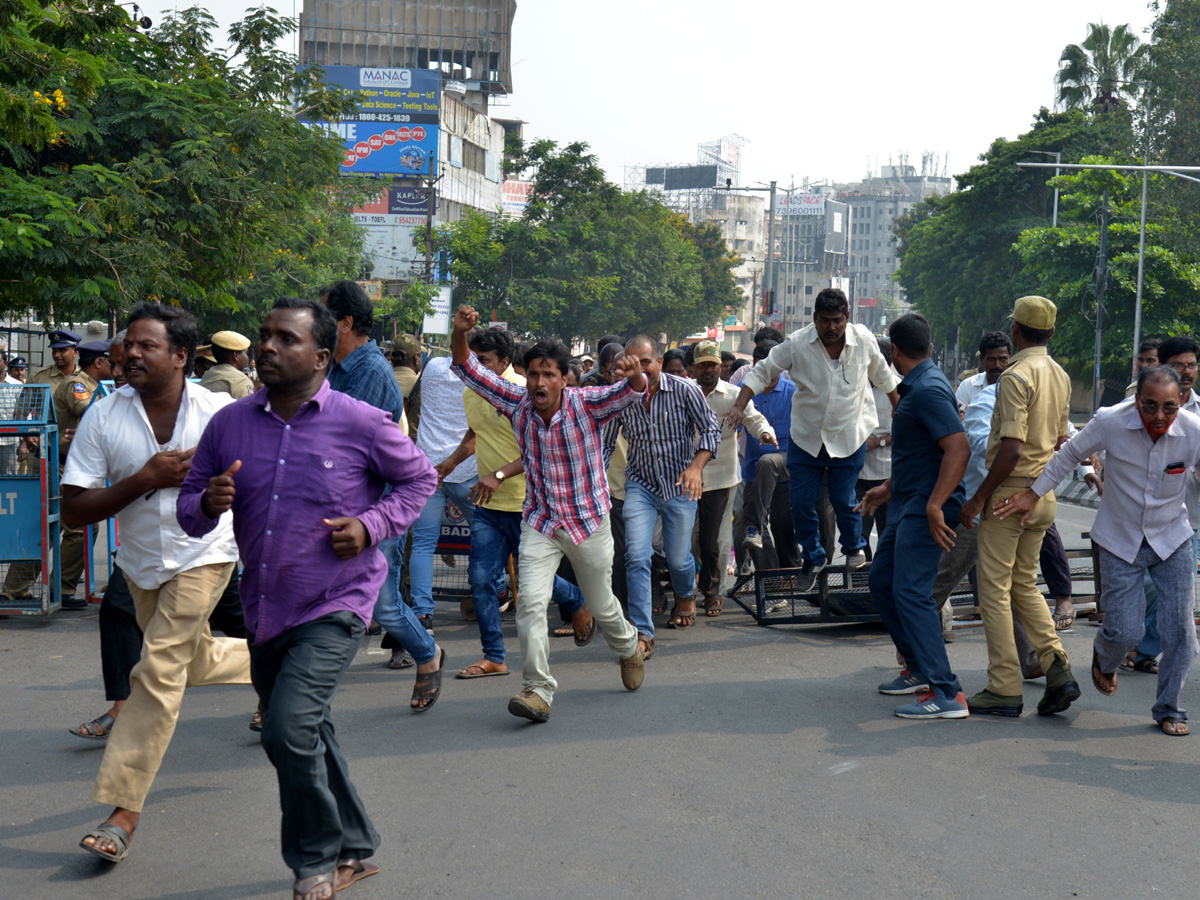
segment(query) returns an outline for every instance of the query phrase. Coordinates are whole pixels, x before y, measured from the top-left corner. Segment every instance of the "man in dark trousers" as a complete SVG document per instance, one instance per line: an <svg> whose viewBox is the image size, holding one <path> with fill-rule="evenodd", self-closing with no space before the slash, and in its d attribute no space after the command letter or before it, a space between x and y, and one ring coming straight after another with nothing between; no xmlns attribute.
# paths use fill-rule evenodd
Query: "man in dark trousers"
<svg viewBox="0 0 1200 900"><path fill-rule="evenodd" d="M365 861L377 850L378 836L353 785L334 732L329 704L362 639L388 568L378 544L408 528L436 486L434 469L386 413L331 389L325 380L337 343L337 323L327 306L286 296L278 300L262 326L256 355L259 375L267 389L221 411L200 441L177 505L178 521L189 534L203 535L223 512L232 509L234 532L246 567L241 589L249 636L252 681L265 709L261 741L277 773L281 799L283 858L295 874L294 894L304 900L329 900L341 888L379 870Z"/></svg>
<svg viewBox="0 0 1200 900"><path fill-rule="evenodd" d="M906 664L906 671L897 680L880 685L880 693L891 694L913 692L912 677L924 680L927 691L914 702L897 707L895 715L906 718L967 718L968 708L957 677L952 673L941 633L940 615L931 594L942 552L951 548L964 492L960 484L970 456L970 446L959 417L956 400L949 382L931 361L932 335L928 321L918 314L904 314L889 327L894 368L903 376L893 422L892 478L867 492L859 507L865 516L891 497L888 525L880 539L869 575L870 589L884 622Z"/></svg>

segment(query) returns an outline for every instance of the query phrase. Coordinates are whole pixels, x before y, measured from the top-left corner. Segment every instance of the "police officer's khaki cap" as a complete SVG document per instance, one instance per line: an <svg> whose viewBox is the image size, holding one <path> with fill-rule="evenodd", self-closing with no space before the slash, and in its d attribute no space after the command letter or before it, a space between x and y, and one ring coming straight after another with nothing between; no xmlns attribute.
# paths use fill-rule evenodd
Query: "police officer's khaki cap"
<svg viewBox="0 0 1200 900"><path fill-rule="evenodd" d="M1020 298L1015 301L1014 308L1010 318L1019 324L1039 330L1049 330L1055 326L1057 309L1054 303L1048 299L1040 296L1033 295Z"/></svg>
<svg viewBox="0 0 1200 900"><path fill-rule="evenodd" d="M249 339L239 333L232 331L221 331L213 334L210 345L234 352L244 351L249 348L251 343Z"/></svg>

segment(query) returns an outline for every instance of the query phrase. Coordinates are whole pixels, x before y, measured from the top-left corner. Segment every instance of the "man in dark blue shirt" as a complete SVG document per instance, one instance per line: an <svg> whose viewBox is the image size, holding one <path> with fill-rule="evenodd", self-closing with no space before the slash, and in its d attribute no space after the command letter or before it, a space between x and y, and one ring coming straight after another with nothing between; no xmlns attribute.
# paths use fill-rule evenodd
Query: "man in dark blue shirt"
<svg viewBox="0 0 1200 900"><path fill-rule="evenodd" d="M889 327L895 369L903 376L893 423L892 478L867 493L859 507L865 516L891 496L888 525L880 539L869 576L869 586L883 620L906 666L899 677L878 687L882 694L923 693L918 700L896 708L896 715L907 718L961 718L970 714L958 680L951 670L941 632L940 616L931 594L942 551L953 548L954 530L965 495L960 484L971 452L951 385L930 359L932 335L928 321L918 314L905 314Z"/></svg>

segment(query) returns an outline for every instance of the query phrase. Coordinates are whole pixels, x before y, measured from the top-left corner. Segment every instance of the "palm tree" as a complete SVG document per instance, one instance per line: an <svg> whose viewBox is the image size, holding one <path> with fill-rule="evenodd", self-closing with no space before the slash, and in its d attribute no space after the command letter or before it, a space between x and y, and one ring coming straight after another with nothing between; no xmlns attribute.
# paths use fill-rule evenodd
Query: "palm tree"
<svg viewBox="0 0 1200 900"><path fill-rule="evenodd" d="M1136 95L1136 85L1129 84L1136 79L1148 49L1126 24L1111 29L1107 24L1088 24L1088 35L1082 44L1072 44L1065 47L1059 61L1060 66L1055 79L1058 89L1058 101L1063 107L1083 109L1099 106L1101 112L1111 112L1120 106L1123 95L1132 100Z"/></svg>

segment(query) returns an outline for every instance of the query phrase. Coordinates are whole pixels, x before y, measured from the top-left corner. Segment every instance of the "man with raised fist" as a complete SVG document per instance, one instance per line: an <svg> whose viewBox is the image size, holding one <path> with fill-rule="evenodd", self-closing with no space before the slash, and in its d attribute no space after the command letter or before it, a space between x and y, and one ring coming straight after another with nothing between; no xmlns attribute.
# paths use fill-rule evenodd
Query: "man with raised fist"
<svg viewBox="0 0 1200 900"><path fill-rule="evenodd" d="M197 342L197 324L190 314L177 308L144 303L133 308L123 343L125 385L94 405L79 423L62 477L63 524L78 528L116 515L121 535L119 566L127 580L144 640L141 657L130 673L130 695L111 731L92 797L115 808L107 820L80 842L86 850L114 863L126 856L146 798L175 729L185 686L250 682L249 658L244 638L213 638L207 623L232 574L238 554L229 517L215 518L203 536L189 537L176 522L176 498L204 429L221 408L234 402L229 395L213 393L188 381Z"/></svg>
<svg viewBox="0 0 1200 900"><path fill-rule="evenodd" d="M512 422L528 483L523 506L519 558L521 594L516 623L524 659L522 691L508 701L509 713L536 722L547 722L557 683L549 672L549 642L545 616L561 557L569 559L588 608L620 662L622 685L632 692L642 685L644 670L637 630L625 619L612 590L613 543L608 516L611 506L601 449L601 427L642 398L647 382L636 359L625 355L614 366L615 382L609 386L565 390L570 358L569 349L558 340L545 337L524 354L526 385L516 385L483 366L470 349L468 335L479 321L478 312L465 305L453 317L452 370L471 389Z"/></svg>
<svg viewBox="0 0 1200 900"><path fill-rule="evenodd" d="M264 709L262 743L277 772L281 800L283 858L295 874L294 895L305 900L322 900L379 868L364 861L375 853L380 840L352 783L332 724L330 703L366 629L388 568L378 544L405 531L414 521L438 482L432 465L385 412L330 388L326 379L337 343L337 322L327 306L287 297L278 299L261 328L256 357L260 379L267 389L219 412L202 437L177 501L179 522L190 535L205 535L229 510L245 570L241 584L253 682ZM440 670L429 686L434 695L440 686Z"/></svg>

